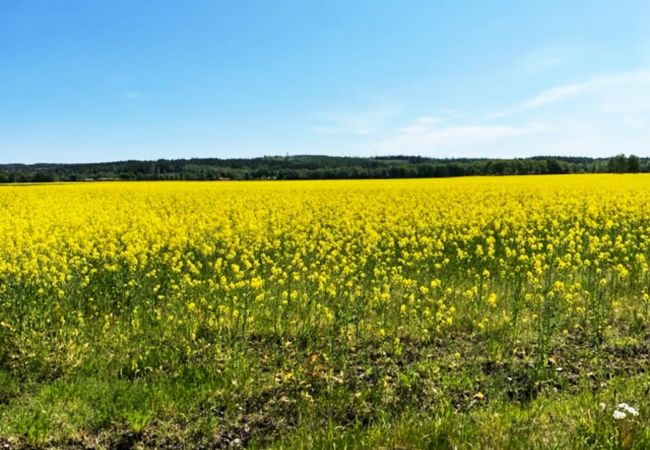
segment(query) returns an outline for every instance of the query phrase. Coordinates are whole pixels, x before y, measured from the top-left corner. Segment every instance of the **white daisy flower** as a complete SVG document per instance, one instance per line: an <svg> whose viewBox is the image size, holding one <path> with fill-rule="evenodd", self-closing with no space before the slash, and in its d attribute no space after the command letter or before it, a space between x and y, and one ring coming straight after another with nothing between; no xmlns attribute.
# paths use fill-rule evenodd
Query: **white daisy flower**
<svg viewBox="0 0 650 450"><path fill-rule="evenodd" d="M638 416L639 414L638 410L636 408L632 407L626 403L621 403L617 405L617 409L623 410L628 413L634 416Z"/></svg>

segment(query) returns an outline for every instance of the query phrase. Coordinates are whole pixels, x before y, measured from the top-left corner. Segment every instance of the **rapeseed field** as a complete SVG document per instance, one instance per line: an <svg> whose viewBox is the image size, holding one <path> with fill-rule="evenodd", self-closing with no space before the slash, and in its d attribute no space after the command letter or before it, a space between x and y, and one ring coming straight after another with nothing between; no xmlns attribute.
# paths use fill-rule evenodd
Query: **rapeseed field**
<svg viewBox="0 0 650 450"><path fill-rule="evenodd" d="M648 448L650 444L650 272L650 175L566 175L419 180L263 182L120 182L0 186L0 441L12 447L72 448L185 448L334 448Z"/></svg>

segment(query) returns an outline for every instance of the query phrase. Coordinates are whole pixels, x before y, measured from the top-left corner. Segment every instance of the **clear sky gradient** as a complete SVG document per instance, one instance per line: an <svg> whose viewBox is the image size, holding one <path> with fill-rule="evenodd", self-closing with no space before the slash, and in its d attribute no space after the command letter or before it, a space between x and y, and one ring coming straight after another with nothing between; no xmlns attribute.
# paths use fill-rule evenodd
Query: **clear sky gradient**
<svg viewBox="0 0 650 450"><path fill-rule="evenodd" d="M77 162L192 157L246 157L293 154L361 155L412 154L440 157L522 157L536 155L608 156L619 153L650 156L650 1L487 1L369 1L72 0L0 0L0 162Z"/></svg>

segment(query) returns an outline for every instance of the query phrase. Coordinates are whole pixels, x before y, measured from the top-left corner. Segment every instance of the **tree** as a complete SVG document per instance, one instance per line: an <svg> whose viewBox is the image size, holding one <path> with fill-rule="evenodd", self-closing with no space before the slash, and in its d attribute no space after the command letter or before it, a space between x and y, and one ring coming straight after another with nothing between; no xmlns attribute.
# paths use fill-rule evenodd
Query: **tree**
<svg viewBox="0 0 650 450"><path fill-rule="evenodd" d="M631 155L628 157L627 164L627 171L631 173L636 173L640 172L640 159L635 155Z"/></svg>
<svg viewBox="0 0 650 450"><path fill-rule="evenodd" d="M607 166L607 171L611 173L623 173L627 171L628 165L628 161L624 154L620 154L616 156L609 159Z"/></svg>
<svg viewBox="0 0 650 450"><path fill-rule="evenodd" d="M561 174L565 173L564 167L560 161L554 158L546 159L547 173L552 174Z"/></svg>

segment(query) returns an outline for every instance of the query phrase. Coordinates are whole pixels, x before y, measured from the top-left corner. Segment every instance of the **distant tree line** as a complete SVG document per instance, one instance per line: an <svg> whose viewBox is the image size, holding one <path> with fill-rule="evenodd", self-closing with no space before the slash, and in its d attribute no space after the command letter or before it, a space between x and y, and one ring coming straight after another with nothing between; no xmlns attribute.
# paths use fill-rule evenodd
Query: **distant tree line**
<svg viewBox="0 0 650 450"><path fill-rule="evenodd" d="M75 164L0 164L0 183L109 180L244 180L267 179L345 179L451 177L486 175L516 175L541 174L650 172L650 158L640 158L634 155L626 156L622 154L609 158L567 157L553 157L541 156L529 158L503 159L474 159L468 158L438 159L415 156L339 157L311 155L285 156L271 156L248 159L221 159L213 158L140 161L135 160L103 163Z"/></svg>

